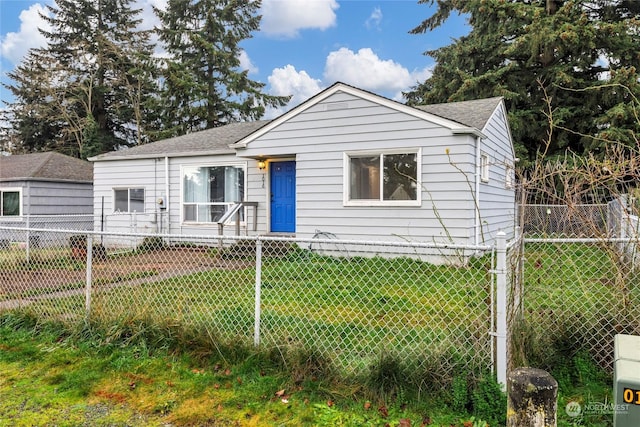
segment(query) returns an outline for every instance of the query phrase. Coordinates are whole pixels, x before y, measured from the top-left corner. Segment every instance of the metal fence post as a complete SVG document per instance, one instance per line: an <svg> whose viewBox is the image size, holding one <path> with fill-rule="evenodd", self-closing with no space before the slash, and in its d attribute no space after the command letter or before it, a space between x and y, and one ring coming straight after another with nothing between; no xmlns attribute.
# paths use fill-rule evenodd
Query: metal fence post
<svg viewBox="0 0 640 427"><path fill-rule="evenodd" d="M93 238L91 234L88 234L86 241L86 275L85 298L85 306L86 316L89 317L90 313L91 306L92 274L92 258Z"/></svg>
<svg viewBox="0 0 640 427"><path fill-rule="evenodd" d="M497 381L501 386L506 387L507 381L507 270L506 243L506 234L502 231L498 231L496 239L496 267L495 271L496 277L496 377Z"/></svg>
<svg viewBox="0 0 640 427"><path fill-rule="evenodd" d="M30 216L28 213L26 216L26 227L27 229L26 234L25 251L26 249L25 255L26 253L26 262L29 263L30 261L30 244L31 240L30 227Z"/></svg>
<svg viewBox="0 0 640 427"><path fill-rule="evenodd" d="M259 237L256 240L256 260L255 283L255 306L254 313L255 317L254 322L254 345L259 347L260 341L260 332L261 310L261 278L262 256L262 242Z"/></svg>

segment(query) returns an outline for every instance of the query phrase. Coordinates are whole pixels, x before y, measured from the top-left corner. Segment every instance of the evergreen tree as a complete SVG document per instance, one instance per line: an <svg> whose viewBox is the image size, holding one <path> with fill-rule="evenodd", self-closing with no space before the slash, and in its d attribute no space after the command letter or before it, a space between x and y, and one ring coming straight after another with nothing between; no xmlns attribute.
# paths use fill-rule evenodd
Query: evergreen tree
<svg viewBox="0 0 640 427"><path fill-rule="evenodd" d="M158 30L160 38L170 57L163 68L164 72L162 97L165 110L163 121L167 136L184 134L190 131L220 126L235 121L259 119L264 113L266 106L284 106L289 98L272 96L262 93L264 84L250 79L247 70L239 70L241 50L239 44L259 28L260 16L256 14L261 2L250 0L169 0L166 10L155 9L162 25Z"/></svg>
<svg viewBox="0 0 640 427"><path fill-rule="evenodd" d="M19 152L29 152L54 150L61 138L64 123L55 117L49 105L51 100L49 96L52 78L51 64L47 58L38 54L35 50L31 50L14 70L6 74L17 84L5 87L11 90L16 100L8 105L4 115L5 120L9 125L3 136L12 143L6 142L7 148Z"/></svg>
<svg viewBox="0 0 640 427"><path fill-rule="evenodd" d="M629 99L638 88L640 62L639 3L621 0L529 0L423 0L420 2L439 5L437 11L411 32L417 34L432 30L443 24L452 12L468 13L471 32L450 45L425 53L436 59L437 64L431 77L405 94L409 104L434 103L494 96L504 96L509 111L511 127L518 154L526 162L542 152L551 156L570 150L580 153L604 150L608 142L614 140L631 145L637 142L638 121L634 119ZM553 124L553 130L549 137L550 120Z"/></svg>
<svg viewBox="0 0 640 427"><path fill-rule="evenodd" d="M145 142L149 131L145 111L153 119L152 109L156 90L150 60L153 46L149 42L149 33L135 30L140 21L136 17L139 11L131 8L132 0L57 0L54 6L47 6L51 16L42 16L52 26L50 31L41 31L49 41L46 47L33 50L10 76L17 84L8 86L17 99L11 108L15 110L14 126L20 130L22 141L30 151L54 148L58 151L80 157L87 157L125 146ZM40 124L47 129L30 134L33 106L38 106L39 117L46 119ZM40 76L37 86L30 76L36 69ZM38 62L45 63L46 67L38 66Z"/></svg>

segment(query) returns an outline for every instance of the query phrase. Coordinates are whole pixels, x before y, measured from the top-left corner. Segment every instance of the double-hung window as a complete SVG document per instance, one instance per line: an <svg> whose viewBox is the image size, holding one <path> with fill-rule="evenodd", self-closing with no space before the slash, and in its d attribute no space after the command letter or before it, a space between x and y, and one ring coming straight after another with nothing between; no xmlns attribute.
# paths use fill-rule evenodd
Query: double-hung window
<svg viewBox="0 0 640 427"><path fill-rule="evenodd" d="M144 188L120 188L118 189L114 189L114 212L130 213L135 212L140 213L144 213L145 192Z"/></svg>
<svg viewBox="0 0 640 427"><path fill-rule="evenodd" d="M235 164L234 165L192 166L182 168L182 213L184 222L209 223L217 222L224 214L230 205L244 200L245 192L245 165Z"/></svg>
<svg viewBox="0 0 640 427"><path fill-rule="evenodd" d="M0 217L17 217L21 216L21 188L0 188Z"/></svg>
<svg viewBox="0 0 640 427"><path fill-rule="evenodd" d="M345 205L359 206L413 206L420 205L420 150L409 150L374 152L355 152L345 153L344 167L345 173L344 198Z"/></svg>

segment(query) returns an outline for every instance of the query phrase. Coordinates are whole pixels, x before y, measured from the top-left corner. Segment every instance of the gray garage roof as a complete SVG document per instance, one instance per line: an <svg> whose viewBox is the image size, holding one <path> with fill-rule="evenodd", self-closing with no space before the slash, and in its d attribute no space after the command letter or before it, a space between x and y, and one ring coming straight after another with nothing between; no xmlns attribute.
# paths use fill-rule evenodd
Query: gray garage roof
<svg viewBox="0 0 640 427"><path fill-rule="evenodd" d="M93 182L93 165L89 162L68 156L55 152L42 152L20 155L0 156L0 181L37 180L62 181L89 182Z"/></svg>
<svg viewBox="0 0 640 427"><path fill-rule="evenodd" d="M415 106L417 109L469 126L482 130L500 102L502 101L503 97L493 97L484 99L446 103Z"/></svg>
<svg viewBox="0 0 640 427"><path fill-rule="evenodd" d="M270 121L254 121L234 123L218 127L190 133L185 135L166 139L117 151L107 153L88 159L92 161L115 160L127 158L146 158L168 156L183 156L232 153L236 152L228 147L266 124Z"/></svg>

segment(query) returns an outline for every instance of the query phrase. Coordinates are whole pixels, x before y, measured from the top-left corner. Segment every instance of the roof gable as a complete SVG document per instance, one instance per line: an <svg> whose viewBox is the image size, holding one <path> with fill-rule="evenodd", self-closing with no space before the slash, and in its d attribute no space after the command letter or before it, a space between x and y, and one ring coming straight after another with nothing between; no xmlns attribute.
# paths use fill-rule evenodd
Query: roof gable
<svg viewBox="0 0 640 427"><path fill-rule="evenodd" d="M232 145L233 148L246 148L249 143L270 131L284 122L300 114L338 92L344 92L416 117L429 121L441 126L449 129L455 133L471 133L482 136L479 129L455 120L444 115L439 115L412 107L375 94L337 81L337 83L317 94L301 104L270 122L269 124Z"/></svg>
<svg viewBox="0 0 640 427"><path fill-rule="evenodd" d="M43 180L64 181L93 182L93 168L92 164L86 161L55 152L43 152L18 155L0 156L0 180L6 181L25 180Z"/></svg>

